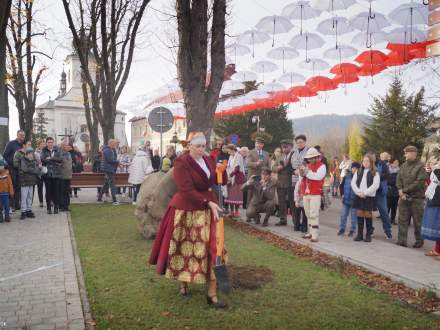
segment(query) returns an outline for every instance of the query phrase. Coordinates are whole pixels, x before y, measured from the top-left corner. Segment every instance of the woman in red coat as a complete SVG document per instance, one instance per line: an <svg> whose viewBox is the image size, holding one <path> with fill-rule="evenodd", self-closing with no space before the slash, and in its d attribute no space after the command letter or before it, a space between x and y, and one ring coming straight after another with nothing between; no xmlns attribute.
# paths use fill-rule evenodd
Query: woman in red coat
<svg viewBox="0 0 440 330"><path fill-rule="evenodd" d="M219 217L219 208L216 195L212 189L216 182L215 165L210 157L205 155L206 145L206 139L203 133L191 133L189 137L189 152L182 155L175 160L173 174L178 190L172 199L162 220L153 246L149 263L155 265L158 273L180 282L180 293L184 296L188 296L188 283L207 283L208 287L207 301L210 306L223 309L226 305L217 299L216 288L216 281L213 270L216 253L216 222Z"/></svg>

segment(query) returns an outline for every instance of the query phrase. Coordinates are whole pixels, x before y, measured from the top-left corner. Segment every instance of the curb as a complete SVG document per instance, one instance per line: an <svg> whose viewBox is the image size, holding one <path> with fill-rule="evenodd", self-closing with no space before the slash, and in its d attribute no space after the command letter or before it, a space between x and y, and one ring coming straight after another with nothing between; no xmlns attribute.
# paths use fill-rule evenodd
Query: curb
<svg viewBox="0 0 440 330"><path fill-rule="evenodd" d="M70 212L67 213L67 218L69 229L72 247L77 277L80 296L85 324L84 325L85 329L91 330L95 330L95 326L90 323L86 323L89 321L93 321L93 317L91 312L83 275L81 263L77 250L77 246L72 225Z"/></svg>

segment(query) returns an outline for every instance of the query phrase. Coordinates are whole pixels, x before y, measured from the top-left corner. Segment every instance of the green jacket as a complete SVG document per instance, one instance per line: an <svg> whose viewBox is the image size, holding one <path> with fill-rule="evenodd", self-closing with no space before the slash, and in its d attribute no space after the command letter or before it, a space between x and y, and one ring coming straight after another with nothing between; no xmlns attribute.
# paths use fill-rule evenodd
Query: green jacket
<svg viewBox="0 0 440 330"><path fill-rule="evenodd" d="M423 163L418 160L413 161L407 161L401 166L397 178L396 187L401 190L411 198L422 199L425 197L425 186L426 172Z"/></svg>
<svg viewBox="0 0 440 330"><path fill-rule="evenodd" d="M24 152L21 150L17 150L14 155L13 158L13 167L18 170L20 169L21 160L24 156Z"/></svg>
<svg viewBox="0 0 440 330"><path fill-rule="evenodd" d="M40 171L37 167L36 160L30 160L26 157L22 157L20 161L19 176L19 181L21 186L34 186L37 182L37 178L40 173Z"/></svg>

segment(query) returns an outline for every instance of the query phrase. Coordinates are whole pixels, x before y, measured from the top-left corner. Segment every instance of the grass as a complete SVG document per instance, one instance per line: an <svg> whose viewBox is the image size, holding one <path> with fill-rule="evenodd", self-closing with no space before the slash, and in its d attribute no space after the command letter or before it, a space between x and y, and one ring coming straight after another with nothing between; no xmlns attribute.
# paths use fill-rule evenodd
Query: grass
<svg viewBox="0 0 440 330"><path fill-rule="evenodd" d="M356 279L343 277L339 274L325 270L257 239L227 227L226 236L230 263L237 265L253 265L269 267L274 273L274 281L259 290L237 290L223 298L230 306L225 312L207 308L204 286L192 285L190 298L179 297L177 283L157 275L152 267L147 265L151 242L142 238L138 232L132 206L126 205L115 207L108 205L72 205L72 220L89 298L97 329L282 329L440 329L440 318L433 315L426 315L359 284Z"/></svg>

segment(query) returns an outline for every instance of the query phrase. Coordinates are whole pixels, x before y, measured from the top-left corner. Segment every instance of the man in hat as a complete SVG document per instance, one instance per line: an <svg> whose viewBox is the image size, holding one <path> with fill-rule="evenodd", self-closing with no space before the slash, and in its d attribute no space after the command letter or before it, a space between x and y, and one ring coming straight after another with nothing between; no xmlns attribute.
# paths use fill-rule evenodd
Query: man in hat
<svg viewBox="0 0 440 330"><path fill-rule="evenodd" d="M259 180L261 177L261 172L262 168L270 168L270 161L269 154L263 150L265 140L261 137L257 137L255 140L255 148L250 151L248 156L246 160L248 169L248 178L255 176ZM252 190L248 191L247 199L248 203L252 198Z"/></svg>
<svg viewBox="0 0 440 330"><path fill-rule="evenodd" d="M275 197L276 183L271 180L271 171L268 167L261 170L261 177L254 175L250 177L246 183L242 186L241 190L250 192L252 197L246 210L247 222L251 222L251 218L255 220L255 224L260 224L260 213L265 213L265 217L263 223L264 227L268 226L269 217L273 214L275 207L275 203L274 199Z"/></svg>
<svg viewBox="0 0 440 330"><path fill-rule="evenodd" d="M307 166L302 165L299 169L299 174L302 178L300 189L300 193L303 197L304 210L308 219L309 231L303 238L311 239L311 242L318 242L319 236L319 214L321 202L321 194L326 174L326 166L321 161L321 154L314 148L310 148L304 157L308 162Z"/></svg>
<svg viewBox="0 0 440 330"><path fill-rule="evenodd" d="M299 169L303 164L305 155L309 149L306 144L307 140L306 136L302 134L296 136L294 140L296 145L296 147L291 157L290 163L293 172L291 180L292 180L292 190L299 180ZM294 231L299 231L302 229L307 232L307 228L300 228L300 218L299 213L300 215L301 210L297 210L293 202L292 205L292 215L294 226Z"/></svg>
<svg viewBox="0 0 440 330"><path fill-rule="evenodd" d="M408 146L404 149L404 153L406 161L400 168L397 178L396 184L399 191L400 202L399 200L398 240L397 244L406 247L407 245L407 236L408 228L411 217L413 218L414 228L414 232L416 241L412 248L418 248L422 247L424 243L421 236L421 225L424 208L424 200L425 196L424 191L424 185L426 174L423 164L417 158L417 148L413 146Z"/></svg>
<svg viewBox="0 0 440 330"><path fill-rule="evenodd" d="M281 140L281 146L282 152L281 156L277 157L274 164L272 168L272 172L277 173L278 177L277 186L277 190L279 210L280 221L275 226L283 226L287 225L287 209L290 208L291 202L293 198L293 194L292 179L293 169L291 165L291 161L293 145L292 141L288 139L283 139L285 140Z"/></svg>

